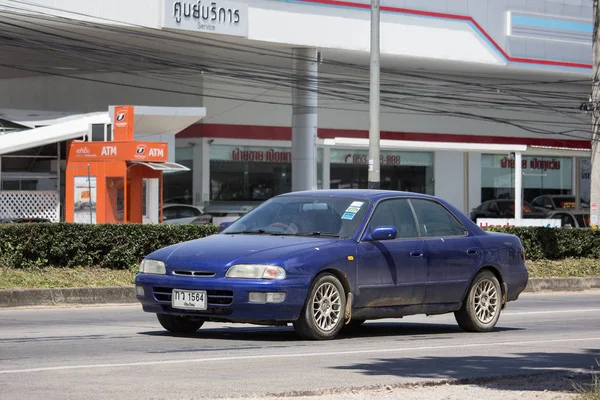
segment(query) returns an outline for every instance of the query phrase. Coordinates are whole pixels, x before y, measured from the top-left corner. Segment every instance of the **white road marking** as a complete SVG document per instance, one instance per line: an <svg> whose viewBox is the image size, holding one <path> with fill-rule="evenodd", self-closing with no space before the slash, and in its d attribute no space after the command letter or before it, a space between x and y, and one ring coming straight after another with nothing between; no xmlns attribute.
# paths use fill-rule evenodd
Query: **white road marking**
<svg viewBox="0 0 600 400"><path fill-rule="evenodd" d="M127 363L72 365L11 370L0 370L0 374L21 374L26 373L70 370L126 367L182 364L245 360L273 359L315 357L349 355L376 353L378 354L430 350L466 348L483 347L488 349L492 346L516 346L536 344L540 344L540 340L532 340L528 341L498 342L487 342L458 345L430 346L426 346L407 348L373 349L346 351L299 353L239 356L232 356L171 360L147 361ZM585 338L569 338L544 340L542 344L555 343L562 343L585 342L589 341L599 343L600 337L589 337Z"/></svg>
<svg viewBox="0 0 600 400"><path fill-rule="evenodd" d="M600 308L586 308L582 309L577 309L555 310L538 311L512 312L506 312L506 311L501 314L503 316L513 316L547 314L561 314L568 313L572 314L579 313L592 313L590 312L598 313L600 312Z"/></svg>

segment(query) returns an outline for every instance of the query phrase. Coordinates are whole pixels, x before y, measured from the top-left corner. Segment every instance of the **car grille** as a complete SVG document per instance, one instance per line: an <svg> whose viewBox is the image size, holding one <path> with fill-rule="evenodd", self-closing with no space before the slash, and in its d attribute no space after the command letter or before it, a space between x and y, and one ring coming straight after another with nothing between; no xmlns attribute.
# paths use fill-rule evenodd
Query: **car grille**
<svg viewBox="0 0 600 400"><path fill-rule="evenodd" d="M233 300L233 291L225 290L207 290L207 298L208 306L215 306L228 305L232 304ZM153 293L156 300L160 302L171 303L172 293L172 288L158 287L153 287Z"/></svg>
<svg viewBox="0 0 600 400"><path fill-rule="evenodd" d="M215 272L207 271L198 271L178 270L173 270L172 273L173 275L182 276L204 277L213 277L217 274Z"/></svg>

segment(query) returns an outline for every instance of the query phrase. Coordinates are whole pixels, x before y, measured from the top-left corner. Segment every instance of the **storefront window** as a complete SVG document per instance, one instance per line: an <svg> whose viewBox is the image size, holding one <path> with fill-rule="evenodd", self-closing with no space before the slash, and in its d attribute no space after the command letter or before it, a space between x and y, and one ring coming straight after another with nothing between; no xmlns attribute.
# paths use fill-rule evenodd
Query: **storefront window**
<svg viewBox="0 0 600 400"><path fill-rule="evenodd" d="M407 191L430 194L434 193L433 176L433 153L427 152L402 152L380 151L381 176L380 189ZM331 189L358 188L368 188L368 150L354 150L331 149L330 154L331 165L330 174L330 185Z"/></svg>
<svg viewBox="0 0 600 400"><path fill-rule="evenodd" d="M247 146L212 145L210 149L211 201L242 201L261 202L279 194L286 193L292 190L291 183L292 179L291 166L291 148L275 148ZM318 177L317 181L322 183L322 149L318 149L317 153L318 157L317 170Z"/></svg>
<svg viewBox="0 0 600 400"><path fill-rule="evenodd" d="M590 204L591 200L591 158L581 158L580 184L580 192L581 202L586 204Z"/></svg>
<svg viewBox="0 0 600 400"><path fill-rule="evenodd" d="M165 173L163 177L163 187L164 185L163 200L164 203L193 204L193 198L192 194L193 188L193 149L190 147L185 147L183 148L176 148L175 153L176 162L190 168L190 171L177 172L173 173Z"/></svg>
<svg viewBox="0 0 600 400"><path fill-rule="evenodd" d="M523 156L522 160L523 184L523 201L530 202L536 197L543 195L572 194L573 185L572 164L572 158L564 157ZM482 159L482 202L494 199L514 199L514 172L515 162L504 155L495 155L483 154Z"/></svg>

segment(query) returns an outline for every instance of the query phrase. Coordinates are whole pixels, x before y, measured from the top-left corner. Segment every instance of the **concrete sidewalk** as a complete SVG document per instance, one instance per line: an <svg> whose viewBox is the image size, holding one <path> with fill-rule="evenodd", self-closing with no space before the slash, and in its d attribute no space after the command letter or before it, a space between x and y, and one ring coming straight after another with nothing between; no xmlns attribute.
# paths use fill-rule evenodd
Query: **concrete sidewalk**
<svg viewBox="0 0 600 400"><path fill-rule="evenodd" d="M137 303L134 287L130 287L70 288L42 289L30 289L0 290L0 308L34 306L86 305L103 304L116 304ZM591 278L536 278L530 279L525 292L571 292L600 289L600 276Z"/></svg>

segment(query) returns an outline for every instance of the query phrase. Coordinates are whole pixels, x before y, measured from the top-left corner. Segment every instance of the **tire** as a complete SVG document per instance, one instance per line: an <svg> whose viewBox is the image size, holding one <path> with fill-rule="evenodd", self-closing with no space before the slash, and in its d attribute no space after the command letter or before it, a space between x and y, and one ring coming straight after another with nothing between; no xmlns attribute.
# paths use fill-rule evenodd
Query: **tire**
<svg viewBox="0 0 600 400"><path fill-rule="evenodd" d="M472 283L468 293L463 302L462 308L454 313L456 321L461 328L469 332L489 332L494 328L500 316L502 305L502 293L500 283L494 274L491 271L485 270L477 274Z"/></svg>
<svg viewBox="0 0 600 400"><path fill-rule="evenodd" d="M191 320L187 318L183 317L170 315L166 314L156 314L159 321L163 328L170 332L175 333L186 333L184 334L195 333L203 325L204 321L199 321Z"/></svg>
<svg viewBox="0 0 600 400"><path fill-rule="evenodd" d="M332 274L327 273L317 276L312 285L302 310L298 319L293 324L297 334L303 338L311 340L330 340L336 337L337 335L344 326L344 316L346 304L346 297L344 289L340 281Z"/></svg>

